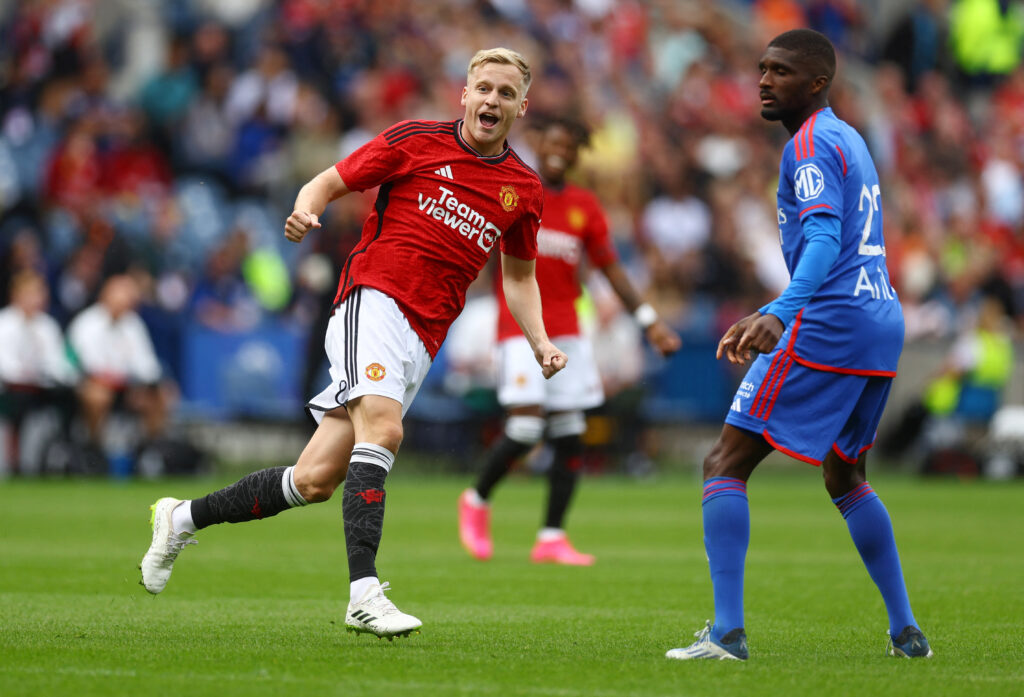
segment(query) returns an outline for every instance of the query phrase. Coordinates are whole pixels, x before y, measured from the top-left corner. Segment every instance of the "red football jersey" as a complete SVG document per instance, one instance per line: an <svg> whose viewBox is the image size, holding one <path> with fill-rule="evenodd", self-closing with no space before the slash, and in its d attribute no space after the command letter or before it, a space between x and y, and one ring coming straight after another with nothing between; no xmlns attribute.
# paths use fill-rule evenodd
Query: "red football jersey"
<svg viewBox="0 0 1024 697"><path fill-rule="evenodd" d="M580 187L567 183L560 189L545 187L543 223L538 233L538 247L536 274L542 298L544 324L549 337L577 335L579 331L575 302L580 293L579 267L585 250L590 264L596 268L601 268L617 260L617 255L610 237L607 222L596 196ZM497 293L499 304L498 341L522 334L507 306L498 275Z"/></svg>
<svg viewBox="0 0 1024 697"><path fill-rule="evenodd" d="M340 303L355 286L370 286L390 296L398 303L432 357L436 356L450 326L465 305L465 293L498 243L502 252L527 260L537 257L536 237L543 204L543 188L537 175L508 146L496 156L482 156L463 140L460 130L462 120L452 122L408 121L395 124L335 166L349 190L362 191L380 185L374 209L364 224L361 240L349 256L343 270L334 304Z"/></svg>

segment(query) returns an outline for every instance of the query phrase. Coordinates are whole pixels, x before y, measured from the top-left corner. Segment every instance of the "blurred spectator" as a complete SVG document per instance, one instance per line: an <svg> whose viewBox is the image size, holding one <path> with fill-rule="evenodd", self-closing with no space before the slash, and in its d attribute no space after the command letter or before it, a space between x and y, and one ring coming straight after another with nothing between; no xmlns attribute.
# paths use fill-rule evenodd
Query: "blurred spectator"
<svg viewBox="0 0 1024 697"><path fill-rule="evenodd" d="M903 413L900 419L879 443L883 451L890 455L900 455L915 446L922 448L927 461L933 461L937 451L967 450L969 445L964 427L974 425L986 427L1001 404L1003 392L1011 376L1014 354L1011 331L1003 302L997 297L983 296L978 303L976 317L971 327L961 335L951 349L937 373L925 387L920 400L911 404Z"/></svg>
<svg viewBox="0 0 1024 697"><path fill-rule="evenodd" d="M198 88L197 78L190 64L190 45L187 37L178 36L171 40L164 70L150 79L142 88L139 97L140 105L149 120L162 136L161 142L167 147L173 137L174 128L184 115Z"/></svg>
<svg viewBox="0 0 1024 697"><path fill-rule="evenodd" d="M955 414L969 420L987 422L998 408L1002 393L1010 378L1013 361L1013 346L1007 324L1005 308L998 298L987 296L980 301L974 326L960 337L952 348L938 376L925 390L924 404L930 414L937 417Z"/></svg>
<svg viewBox="0 0 1024 697"><path fill-rule="evenodd" d="M215 249L206 262L203 275L197 281L191 300L191 313L199 323L209 328L226 332L250 330L256 327L262 319L262 311L259 303L244 279L242 265L248 251L248 240L243 230L235 229L219 247Z"/></svg>
<svg viewBox="0 0 1024 697"><path fill-rule="evenodd" d="M229 158L234 145L234 128L227 114L226 99L233 75L231 67L226 64L218 63L210 66L205 74L200 95L187 106L183 122L178 130L175 145L183 170L217 177L223 183L229 183Z"/></svg>
<svg viewBox="0 0 1024 697"><path fill-rule="evenodd" d="M305 254L284 243L275 222L272 233L237 214L257 196L263 219L283 220L298 186L399 118L445 118L471 52L482 44L515 46L536 66L530 112L575 109L594 125L592 147L582 158L577 178L601 197L621 257L663 308L699 336L716 336L736 304L735 293L754 294L785 282L777 250L773 166L779 135L758 119L756 63L762 40L799 24L820 28L840 48L840 80L833 93L836 114L863 130L880 172L891 270L906 313L908 339L950 339L981 289L994 280L1024 301L1024 70L1020 58L1024 24L1021 0L911 0L873 18L854 0L752 0L735 4L671 0L482 1L453 3L280 0L181 0L146 11L140 4L63 1L0 4L0 259L0 296L17 269L34 268L50 279L54 315L62 325L95 299L102 280L141 264L152 277L153 302L141 313L162 345L183 342L192 320L241 328L271 317L323 324L322 314L307 311L307 281L287 279L304 296L287 306L285 293L267 293L286 270L294 277ZM358 239L343 216L332 212L320 251L337 267ZM229 260L234 226L241 226L256 253ZM752 264L758 284L738 290L720 279ZM529 135L512 144L530 163ZM1013 320L1024 327L1024 303L1014 302ZM373 206L371 193L344 205Z"/></svg>
<svg viewBox="0 0 1024 697"><path fill-rule="evenodd" d="M103 200L102 177L102 164L96 136L97 124L93 119L81 118L71 123L64 138L54 151L48 166L43 194L49 205L60 207L77 218L85 216L89 210Z"/></svg>
<svg viewBox="0 0 1024 697"><path fill-rule="evenodd" d="M42 246L37 231L31 226L20 221L12 221L15 231L6 245L0 237L0 306L7 304L10 300L8 293L12 285L14 278L24 272L35 272L44 276L47 269L46 263L42 253Z"/></svg>
<svg viewBox="0 0 1024 697"><path fill-rule="evenodd" d="M828 36L838 50L856 55L864 55L866 47L866 39L864 35L868 17L862 3L857 0L807 0L807 10L808 26Z"/></svg>
<svg viewBox="0 0 1024 697"><path fill-rule="evenodd" d="M927 73L947 69L949 62L947 46L948 39L945 18L948 0L915 0L905 11L888 33L882 51L882 59L896 64L901 71L908 90L912 92L916 90L920 77Z"/></svg>
<svg viewBox="0 0 1024 697"><path fill-rule="evenodd" d="M45 278L33 270L21 270L12 278L10 285L10 304L0 311L0 420L10 424L9 435L15 447L9 448L7 443L0 443L0 448L7 448L12 456L9 461L18 462L24 471L41 469L41 462L28 462L28 453L19 453L18 443L21 439L22 425L39 412L56 410L59 434L66 439L75 404L73 387L78 375L65 355L63 334L57 322L46 313L49 296ZM40 458L44 453L39 448L34 457Z"/></svg>
<svg viewBox="0 0 1024 697"><path fill-rule="evenodd" d="M236 124L244 123L262 112L267 122L274 126L284 127L290 125L294 116L299 85L296 77L289 67L288 57L279 46L269 43L261 48L254 67L241 73L233 82L227 96L227 115Z"/></svg>
<svg viewBox="0 0 1024 697"><path fill-rule="evenodd" d="M1017 0L953 0L950 18L950 37L953 54L960 70L976 84L986 84L991 77L1009 75L1021 63L1021 47L1024 40L1024 6Z"/></svg>
<svg viewBox="0 0 1024 697"><path fill-rule="evenodd" d="M140 299L138 283L131 275L117 275L105 280L98 301L78 314L68 327L68 341L84 376L79 387L80 403L90 445L102 452L104 440L104 430L112 410L118 407L125 408L141 417L144 434L147 440L155 440L162 436L166 427L173 394L171 386L163 383L162 370L146 327L136 312Z"/></svg>
<svg viewBox="0 0 1024 697"><path fill-rule="evenodd" d="M782 32L797 27L803 27L808 26L806 11L802 3L797 0L753 0L753 17L757 35L753 41L757 44L765 44L772 38Z"/></svg>
<svg viewBox="0 0 1024 697"><path fill-rule="evenodd" d="M137 207L150 200L163 198L168 195L172 181L170 165L164 152L149 139L143 114L133 109L126 109L113 116L106 130L105 152L101 162L101 182L106 193L123 205Z"/></svg>
<svg viewBox="0 0 1024 697"><path fill-rule="evenodd" d="M710 209L707 203L696 194L694 172L678 164L664 182L664 192L652 199L644 208L642 223L645 239L649 246L648 261L653 271L654 285L668 284L684 291L691 288L700 268L700 251L710 238L712 222Z"/></svg>

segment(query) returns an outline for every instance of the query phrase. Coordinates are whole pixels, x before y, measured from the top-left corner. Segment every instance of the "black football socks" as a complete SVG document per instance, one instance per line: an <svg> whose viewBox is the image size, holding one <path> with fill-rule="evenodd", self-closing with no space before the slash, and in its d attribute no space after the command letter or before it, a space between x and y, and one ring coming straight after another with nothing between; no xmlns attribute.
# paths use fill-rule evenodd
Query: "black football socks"
<svg viewBox="0 0 1024 697"><path fill-rule="evenodd" d="M353 449L343 492L343 509L344 527L350 574L350 581L377 576L375 561L382 534L386 494L384 487L386 477L394 460L394 455L383 447L368 443L357 443Z"/></svg>
<svg viewBox="0 0 1024 697"><path fill-rule="evenodd" d="M227 487L191 501L191 514L197 530L222 522L237 523L270 517L296 505L305 505L305 501L295 488L291 475L294 468L281 466L253 472Z"/></svg>
<svg viewBox="0 0 1024 697"><path fill-rule="evenodd" d="M475 488L481 499L487 500L493 488L508 472L514 463L532 448L533 444L519 442L506 435L488 452L485 464Z"/></svg>
<svg viewBox="0 0 1024 697"><path fill-rule="evenodd" d="M555 438L550 441L554 451L554 458L549 474L550 489L546 517L545 527L562 529L565 515L576 487L583 458L583 446L580 436L573 435Z"/></svg>

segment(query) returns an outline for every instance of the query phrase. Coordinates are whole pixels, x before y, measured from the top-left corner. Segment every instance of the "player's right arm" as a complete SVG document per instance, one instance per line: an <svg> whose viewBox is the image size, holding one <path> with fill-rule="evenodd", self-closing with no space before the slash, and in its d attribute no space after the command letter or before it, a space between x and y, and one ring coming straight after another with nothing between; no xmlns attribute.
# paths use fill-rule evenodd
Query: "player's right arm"
<svg viewBox="0 0 1024 697"><path fill-rule="evenodd" d="M286 240L299 243L310 229L322 227L318 219L329 202L348 194L350 191L335 166L331 166L316 176L302 187L297 196L292 213L287 219L284 226Z"/></svg>

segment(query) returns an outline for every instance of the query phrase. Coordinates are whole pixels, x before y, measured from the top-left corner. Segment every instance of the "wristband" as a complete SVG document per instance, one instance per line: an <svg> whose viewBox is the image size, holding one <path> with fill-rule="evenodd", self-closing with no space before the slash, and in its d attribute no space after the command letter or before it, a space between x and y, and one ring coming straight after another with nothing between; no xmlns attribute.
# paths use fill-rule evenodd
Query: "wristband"
<svg viewBox="0 0 1024 697"><path fill-rule="evenodd" d="M645 302L636 308L633 313L634 318L641 328L645 330L658 321L659 318L656 310L650 304Z"/></svg>

